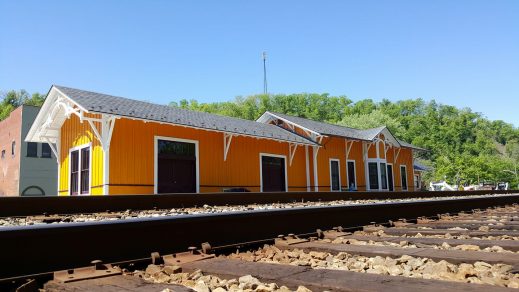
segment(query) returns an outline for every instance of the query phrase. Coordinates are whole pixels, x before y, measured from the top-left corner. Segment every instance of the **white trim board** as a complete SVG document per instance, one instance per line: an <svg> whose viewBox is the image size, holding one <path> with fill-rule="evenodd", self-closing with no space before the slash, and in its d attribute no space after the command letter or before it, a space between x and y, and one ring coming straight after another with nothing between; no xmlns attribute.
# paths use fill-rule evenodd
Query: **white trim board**
<svg viewBox="0 0 519 292"><path fill-rule="evenodd" d="M265 156L270 157L283 158L284 160L284 165L285 173L284 171L285 177L285 190L287 193L288 189L288 181L287 156L285 155L274 154L268 153L259 153L259 160L260 172L259 170L260 176L260 192L263 192L263 185L262 166L262 157Z"/></svg>
<svg viewBox="0 0 519 292"><path fill-rule="evenodd" d="M256 121L259 122L264 122L268 119L267 118L263 116L267 115L271 115L269 116L274 117L277 119L281 120L286 123L304 130L305 131L315 134L317 136L322 136L321 134L315 131L302 126L296 123L292 122L288 120L278 116L268 111L267 111L261 115Z"/></svg>
<svg viewBox="0 0 519 292"><path fill-rule="evenodd" d="M199 175L200 171L199 162L200 161L199 156L199 140L191 140L172 137L160 136L155 135L154 138L154 194L158 194L158 140L162 140L176 142L190 143L195 144L196 174L196 193L200 193L200 180Z"/></svg>
<svg viewBox="0 0 519 292"><path fill-rule="evenodd" d="M340 163L340 159L334 158L329 158L329 165L330 183L330 191L341 191L342 187L341 180ZM339 188L338 190L333 190L332 179L332 161L333 161L337 162L338 170Z"/></svg>
<svg viewBox="0 0 519 292"><path fill-rule="evenodd" d="M310 173L309 164L309 160L308 145L305 145L305 164L307 189L307 192L310 192L311 190Z"/></svg>

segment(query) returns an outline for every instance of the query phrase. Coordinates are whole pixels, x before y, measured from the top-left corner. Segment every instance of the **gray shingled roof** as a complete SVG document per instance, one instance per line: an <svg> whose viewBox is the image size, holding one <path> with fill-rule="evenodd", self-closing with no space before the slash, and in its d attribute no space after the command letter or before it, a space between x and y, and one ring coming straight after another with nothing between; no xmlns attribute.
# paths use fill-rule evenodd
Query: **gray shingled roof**
<svg viewBox="0 0 519 292"><path fill-rule="evenodd" d="M322 122L314 121L309 119L273 112L268 112L281 118L323 135L344 137L356 139L361 140L371 141L378 133L386 127L380 127L371 129L363 130L356 129Z"/></svg>
<svg viewBox="0 0 519 292"><path fill-rule="evenodd" d="M107 114L159 122L175 124L204 129L257 137L273 139L303 144L316 145L315 143L303 137L276 126L260 123L253 121L188 110L161 105L115 96L53 85L59 90L68 97L89 112Z"/></svg>
<svg viewBox="0 0 519 292"><path fill-rule="evenodd" d="M429 151L425 149L411 144L401 140L397 139L399 143L400 143L402 147L412 148L418 150L425 151Z"/></svg>
<svg viewBox="0 0 519 292"><path fill-rule="evenodd" d="M432 168L424 164L417 160L415 160L413 166L414 169L420 171L428 171L432 170Z"/></svg>
<svg viewBox="0 0 519 292"><path fill-rule="evenodd" d="M315 121L308 119L275 112L267 112L273 115L318 133L322 135L337 136L368 141L372 141L380 132L386 128L385 126L374 128L362 130L360 129L356 129L338 125ZM412 148L418 150L427 151L427 150L413 145L404 141L395 138L402 147Z"/></svg>

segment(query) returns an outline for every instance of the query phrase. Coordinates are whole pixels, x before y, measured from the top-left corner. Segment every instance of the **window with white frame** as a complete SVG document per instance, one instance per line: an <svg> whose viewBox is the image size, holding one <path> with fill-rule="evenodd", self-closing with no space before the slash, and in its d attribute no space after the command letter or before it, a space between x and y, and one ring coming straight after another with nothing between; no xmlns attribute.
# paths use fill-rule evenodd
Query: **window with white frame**
<svg viewBox="0 0 519 292"><path fill-rule="evenodd" d="M379 176L378 163L376 162L370 162L369 161L368 166L369 186L370 190L378 190L379 188Z"/></svg>
<svg viewBox="0 0 519 292"><path fill-rule="evenodd" d="M402 190L406 190L408 189L407 180L407 174L406 167L405 165L401 165L400 168L401 180Z"/></svg>
<svg viewBox="0 0 519 292"><path fill-rule="evenodd" d="M415 174L414 177L414 186L416 190L417 188L417 190L421 188L419 175Z"/></svg>
<svg viewBox="0 0 519 292"><path fill-rule="evenodd" d="M70 153L70 195L86 194L90 193L90 152L90 145L84 147L72 149Z"/></svg>
<svg viewBox="0 0 519 292"><path fill-rule="evenodd" d="M382 189L386 190L388 189L387 178L387 168L386 163L380 163L380 171L381 183Z"/></svg>
<svg viewBox="0 0 519 292"><path fill-rule="evenodd" d="M351 190L356 190L357 188L356 176L355 161L353 160L348 160L347 163L347 167L348 185L348 189Z"/></svg>
<svg viewBox="0 0 519 292"><path fill-rule="evenodd" d="M340 171L339 166L340 168L340 161L337 159L330 159L330 185L331 191L339 191L341 190Z"/></svg>

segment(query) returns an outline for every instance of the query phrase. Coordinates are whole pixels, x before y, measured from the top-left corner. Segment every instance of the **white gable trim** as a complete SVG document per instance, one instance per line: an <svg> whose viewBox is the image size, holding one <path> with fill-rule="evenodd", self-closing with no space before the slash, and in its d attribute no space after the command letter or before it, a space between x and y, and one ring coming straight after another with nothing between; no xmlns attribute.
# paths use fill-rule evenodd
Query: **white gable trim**
<svg viewBox="0 0 519 292"><path fill-rule="evenodd" d="M267 116L273 117L282 121L292 126L294 126L303 129L304 131L312 133L318 136L322 136L321 134L317 132L310 129L304 127L296 123L292 122L288 120L278 116L268 111L267 111L255 121L263 123L268 123L269 119L269 117Z"/></svg>

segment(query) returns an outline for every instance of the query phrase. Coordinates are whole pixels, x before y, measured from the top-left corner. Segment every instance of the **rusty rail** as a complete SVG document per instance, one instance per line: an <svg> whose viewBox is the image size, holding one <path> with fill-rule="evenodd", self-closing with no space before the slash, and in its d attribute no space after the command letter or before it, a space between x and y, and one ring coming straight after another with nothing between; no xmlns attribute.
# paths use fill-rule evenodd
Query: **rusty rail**
<svg viewBox="0 0 519 292"><path fill-rule="evenodd" d="M479 191L411 192L277 192L263 193L259 192L237 193L217 193L183 194L139 195L84 196L40 197L0 197L0 217L51 214L62 214L89 213L109 211L140 210L157 208L162 209L202 206L205 204L222 206L229 205L283 203L298 201L316 201L386 199L419 198L479 195L493 193L498 194L519 193L519 190L491 191Z"/></svg>
<svg viewBox="0 0 519 292"><path fill-rule="evenodd" d="M205 241L214 246L220 246L276 238L278 234L306 234L314 232L318 229L329 229L335 226L351 227L365 225L371 222L385 222L402 218L416 218L422 216L432 216L442 213L450 213L507 204L519 203L519 194L510 196L432 200L422 200L410 202L370 204L326 207L312 207L263 211L258 211L137 219L102 222L57 224L23 227L8 227L0 229L0 241L3 251L0 255L0 279L67 269L87 265L93 260L101 260L108 263L149 257L150 253L157 252L164 254L183 251L190 246L198 246Z"/></svg>

